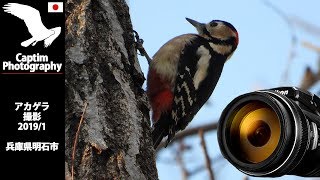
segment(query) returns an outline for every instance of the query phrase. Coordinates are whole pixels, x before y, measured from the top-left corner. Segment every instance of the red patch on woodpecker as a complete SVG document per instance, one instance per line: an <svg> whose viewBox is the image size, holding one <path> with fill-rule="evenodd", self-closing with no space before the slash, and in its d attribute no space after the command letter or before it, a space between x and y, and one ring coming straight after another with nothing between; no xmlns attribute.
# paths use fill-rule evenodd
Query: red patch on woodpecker
<svg viewBox="0 0 320 180"><path fill-rule="evenodd" d="M157 122L160 118L162 113L167 112L169 112L171 109L173 98L173 93L171 90L170 84L169 82L165 80L160 78L156 71L151 69L148 74L147 83L147 93L152 110L153 114L152 117L153 123Z"/></svg>
<svg viewBox="0 0 320 180"><path fill-rule="evenodd" d="M152 118L155 124L160 118L161 114L170 110L171 110L173 98L173 93L171 92L172 91L167 89L163 91L158 93L157 95L152 98L153 99L151 105L153 110L153 114Z"/></svg>

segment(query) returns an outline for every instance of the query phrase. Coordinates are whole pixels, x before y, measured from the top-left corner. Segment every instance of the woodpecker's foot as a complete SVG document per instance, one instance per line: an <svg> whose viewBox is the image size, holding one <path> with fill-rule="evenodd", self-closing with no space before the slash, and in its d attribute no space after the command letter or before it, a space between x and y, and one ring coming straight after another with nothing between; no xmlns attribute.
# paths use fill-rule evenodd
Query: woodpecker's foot
<svg viewBox="0 0 320 180"><path fill-rule="evenodd" d="M143 46L143 41L144 43L143 39L140 39L139 34L134 30L133 30L135 38L135 46L137 50L139 50L141 56L145 56L148 62L149 65L151 61L151 59L145 50Z"/></svg>

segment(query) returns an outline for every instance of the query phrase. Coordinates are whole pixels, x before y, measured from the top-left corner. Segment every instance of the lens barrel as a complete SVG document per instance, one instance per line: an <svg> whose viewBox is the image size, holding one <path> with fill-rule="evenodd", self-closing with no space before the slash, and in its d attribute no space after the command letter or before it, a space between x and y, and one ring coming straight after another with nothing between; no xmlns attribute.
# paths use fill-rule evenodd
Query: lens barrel
<svg viewBox="0 0 320 180"><path fill-rule="evenodd" d="M221 151L224 157L239 170L249 175L256 176L276 177L289 174L307 177L320 177L320 140L319 136L320 128L320 100L317 96L294 87L283 87L268 90L264 90L248 93L235 98L224 110L220 118L218 129L218 140Z"/></svg>

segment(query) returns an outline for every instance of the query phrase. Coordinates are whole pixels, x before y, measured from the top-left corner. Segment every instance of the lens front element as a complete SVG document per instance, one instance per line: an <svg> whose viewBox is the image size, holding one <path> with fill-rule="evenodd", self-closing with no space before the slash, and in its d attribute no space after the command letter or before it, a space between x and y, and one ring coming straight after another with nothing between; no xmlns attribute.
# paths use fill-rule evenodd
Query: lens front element
<svg viewBox="0 0 320 180"><path fill-rule="evenodd" d="M320 114L319 116L320 108L320 98L313 94L300 90L295 87L280 87L268 90L261 90L241 95L237 97L229 103L223 111L220 117L217 132L217 137L221 152L226 159L235 167L245 174L260 177L279 177L285 175L296 175L306 177L320 177L320 148L318 139L320 132Z"/></svg>
<svg viewBox="0 0 320 180"><path fill-rule="evenodd" d="M246 135L248 137L246 137L253 146L258 147L264 146L269 140L271 135L271 131L269 125L262 120L258 120L258 121L252 124L251 126L245 125L242 123L240 129L240 133L241 139L245 138ZM245 119L243 122L246 122ZM248 117L247 115L246 120Z"/></svg>
<svg viewBox="0 0 320 180"><path fill-rule="evenodd" d="M231 142L234 142L234 147L240 151L237 154L241 157L239 158L252 163L258 163L263 161L267 159L274 151L279 143L281 127L280 126L280 121L277 115L271 107L264 103L259 101L251 101L246 103L239 108L229 120L231 121L230 134Z"/></svg>

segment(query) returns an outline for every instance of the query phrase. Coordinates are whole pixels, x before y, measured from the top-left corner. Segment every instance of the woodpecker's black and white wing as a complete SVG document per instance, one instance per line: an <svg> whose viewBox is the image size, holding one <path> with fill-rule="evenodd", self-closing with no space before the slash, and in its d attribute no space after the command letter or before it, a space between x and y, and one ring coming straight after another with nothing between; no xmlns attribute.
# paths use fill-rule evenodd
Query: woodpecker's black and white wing
<svg viewBox="0 0 320 180"><path fill-rule="evenodd" d="M193 118L208 99L211 95L220 77L225 61L225 57L214 52L207 40L199 36L192 39L192 42L188 44L185 48L180 60L178 68L179 73L176 78L176 87L174 93L174 99L172 107L171 116L171 120L175 123L170 125L169 129L168 138L168 144L174 136L176 131L183 130L190 123Z"/></svg>
<svg viewBox="0 0 320 180"><path fill-rule="evenodd" d="M6 12L9 13L23 20L24 20L25 23L28 29L28 30L32 36L37 36L39 33L48 31L48 29L43 25L39 11L36 9L27 5L20 4L16 3L7 3L9 4L5 4L3 8L5 13Z"/></svg>
<svg viewBox="0 0 320 180"><path fill-rule="evenodd" d="M168 144L175 135L176 131L180 130L182 128L178 126L179 122L181 125L181 116L184 120L188 119L190 122L195 114L190 111L195 104L197 100L195 92L197 92L196 91L193 84L193 78L194 70L190 68L191 67L184 64L180 64L178 72L176 79L176 82L177 86L175 87L174 96L171 113L169 117L170 120L168 132L168 138L167 142ZM198 57L194 57L192 58L196 58Z"/></svg>

